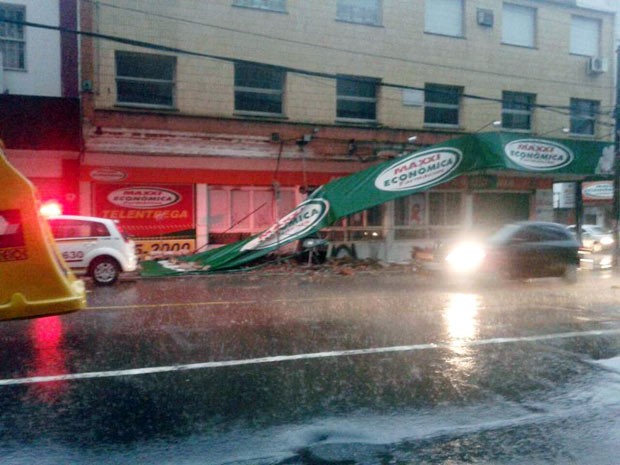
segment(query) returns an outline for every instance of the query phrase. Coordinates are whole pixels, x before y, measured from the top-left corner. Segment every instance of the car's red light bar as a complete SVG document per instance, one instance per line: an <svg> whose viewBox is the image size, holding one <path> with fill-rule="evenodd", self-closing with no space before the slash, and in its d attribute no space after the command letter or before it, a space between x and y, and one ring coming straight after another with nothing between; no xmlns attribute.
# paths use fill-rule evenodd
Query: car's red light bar
<svg viewBox="0 0 620 465"><path fill-rule="evenodd" d="M40 214L45 217L49 218L50 217L62 215L62 205L56 201L52 200L42 204L39 210Z"/></svg>

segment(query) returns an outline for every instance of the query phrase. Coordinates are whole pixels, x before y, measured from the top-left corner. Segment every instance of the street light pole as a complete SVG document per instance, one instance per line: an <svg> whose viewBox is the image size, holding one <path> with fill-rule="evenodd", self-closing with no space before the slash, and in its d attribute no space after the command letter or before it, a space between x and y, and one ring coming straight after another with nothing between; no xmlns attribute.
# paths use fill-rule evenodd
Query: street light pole
<svg viewBox="0 0 620 465"><path fill-rule="evenodd" d="M620 237L619 233L620 207L620 46L616 50L616 95L614 113L615 126L614 149L614 168L613 191L613 217L614 253L614 263L617 268L620 264Z"/></svg>

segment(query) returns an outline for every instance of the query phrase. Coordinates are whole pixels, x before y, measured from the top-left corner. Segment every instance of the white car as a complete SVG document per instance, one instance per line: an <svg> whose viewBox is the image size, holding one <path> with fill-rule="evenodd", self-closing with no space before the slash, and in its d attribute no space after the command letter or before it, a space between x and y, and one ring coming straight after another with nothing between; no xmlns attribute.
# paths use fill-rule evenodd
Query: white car
<svg viewBox="0 0 620 465"><path fill-rule="evenodd" d="M47 218L57 245L67 265L77 274L84 274L91 277L97 285L110 285L117 281L121 272L134 272L137 268L137 259L135 243L124 234L118 223L111 219L84 216L62 215Z"/></svg>
<svg viewBox="0 0 620 465"><path fill-rule="evenodd" d="M583 247L593 252L599 252L605 249L609 249L614 243L613 235L610 231L606 230L600 226L592 224L583 224L581 227L581 242ZM567 227L576 237L576 225L572 225Z"/></svg>

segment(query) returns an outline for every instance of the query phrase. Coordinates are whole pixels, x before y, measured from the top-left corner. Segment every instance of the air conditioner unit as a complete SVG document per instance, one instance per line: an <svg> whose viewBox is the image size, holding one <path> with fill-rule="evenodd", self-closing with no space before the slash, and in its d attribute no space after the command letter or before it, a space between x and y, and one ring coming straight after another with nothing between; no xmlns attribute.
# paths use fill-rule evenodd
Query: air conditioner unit
<svg viewBox="0 0 620 465"><path fill-rule="evenodd" d="M593 74L598 74L602 73L607 72L608 68L608 63L606 58L600 57L590 57L587 64L587 69L588 73Z"/></svg>
<svg viewBox="0 0 620 465"><path fill-rule="evenodd" d="M492 10L486 9L477 9L477 23L482 26L492 27L494 23L494 15Z"/></svg>

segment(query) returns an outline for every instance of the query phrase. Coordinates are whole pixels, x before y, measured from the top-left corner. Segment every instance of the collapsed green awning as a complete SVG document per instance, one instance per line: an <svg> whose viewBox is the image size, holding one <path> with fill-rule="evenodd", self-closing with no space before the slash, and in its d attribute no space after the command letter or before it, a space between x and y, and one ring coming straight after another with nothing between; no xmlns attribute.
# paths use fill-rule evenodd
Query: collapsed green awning
<svg viewBox="0 0 620 465"><path fill-rule="evenodd" d="M551 177L571 175L577 177L599 176L603 178L613 175L614 149L612 143L586 140L567 140L527 137L522 134L500 132L471 134L432 146L420 151L409 153L321 186L291 212L261 233L245 240L201 253L184 257L175 261L145 262L143 274L147 276L157 276L186 273L201 273L236 268L268 254L282 246L332 224L341 218L397 198L426 190L465 174L492 171L510 171Z"/></svg>

